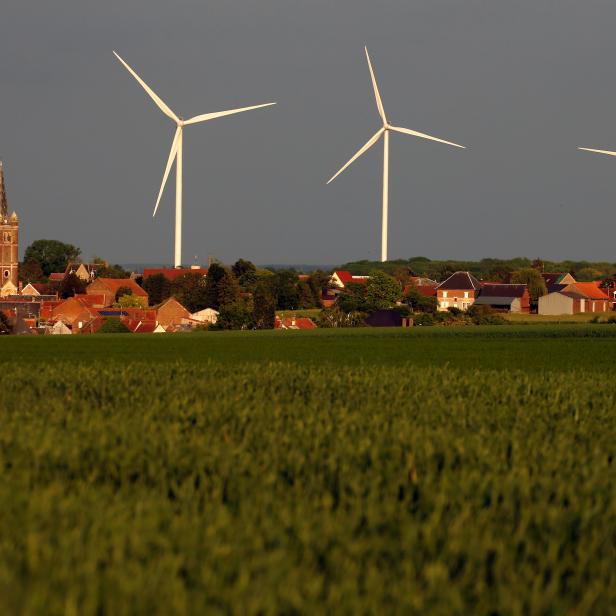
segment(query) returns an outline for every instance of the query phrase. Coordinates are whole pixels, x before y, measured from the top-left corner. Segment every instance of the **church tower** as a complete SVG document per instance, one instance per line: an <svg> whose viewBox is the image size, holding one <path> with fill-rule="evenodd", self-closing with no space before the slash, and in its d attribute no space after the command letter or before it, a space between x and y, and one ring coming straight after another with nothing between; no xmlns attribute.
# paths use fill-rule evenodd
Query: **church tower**
<svg viewBox="0 0 616 616"><path fill-rule="evenodd" d="M18 266L19 260L18 247L19 221L16 213L14 212L9 216L2 161L0 159L0 288L5 286L9 281L14 286L15 292L18 287Z"/></svg>

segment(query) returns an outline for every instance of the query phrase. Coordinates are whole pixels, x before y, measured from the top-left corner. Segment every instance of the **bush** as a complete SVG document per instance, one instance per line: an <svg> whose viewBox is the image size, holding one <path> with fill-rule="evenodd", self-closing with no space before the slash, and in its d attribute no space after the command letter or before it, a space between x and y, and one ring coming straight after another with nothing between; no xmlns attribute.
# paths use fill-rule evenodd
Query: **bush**
<svg viewBox="0 0 616 616"><path fill-rule="evenodd" d="M364 320L366 316L366 313L359 311L355 311L345 312L335 305L334 307L325 309L322 310L317 320L317 325L322 328L343 328L364 327L365 325Z"/></svg>
<svg viewBox="0 0 616 616"><path fill-rule="evenodd" d="M460 308L452 306L447 309L449 313L453 315L454 316L458 316L462 314L463 312Z"/></svg>
<svg viewBox="0 0 616 616"><path fill-rule="evenodd" d="M117 317L107 317L101 327L96 333L131 333L131 330Z"/></svg>

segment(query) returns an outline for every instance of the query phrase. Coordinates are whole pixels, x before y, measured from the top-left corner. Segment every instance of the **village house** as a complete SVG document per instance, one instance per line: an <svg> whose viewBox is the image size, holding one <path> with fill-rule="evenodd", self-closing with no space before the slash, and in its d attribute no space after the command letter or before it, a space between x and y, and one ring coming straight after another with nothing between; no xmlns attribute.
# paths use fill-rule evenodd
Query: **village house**
<svg viewBox="0 0 616 616"><path fill-rule="evenodd" d="M548 293L561 290L568 285L577 282L571 273L546 273L544 271L541 275L545 283L546 287Z"/></svg>
<svg viewBox="0 0 616 616"><path fill-rule="evenodd" d="M218 318L219 312L211 308L206 308L202 310L191 314L190 317L191 320L201 324L205 324L212 325L216 324Z"/></svg>
<svg viewBox="0 0 616 616"><path fill-rule="evenodd" d="M339 289L343 289L349 284L365 284L369 278L369 276L356 276L347 271L335 271L331 276L330 280L330 284L334 287Z"/></svg>
<svg viewBox="0 0 616 616"><path fill-rule="evenodd" d="M54 302L55 305L51 308L51 312L48 320L52 322L62 321L74 333L80 333L81 330L86 330L90 334L95 321L98 326L102 325L103 319L96 308L93 305L92 297L85 295L77 295L58 302Z"/></svg>
<svg viewBox="0 0 616 616"><path fill-rule="evenodd" d="M86 290L86 294L91 295L97 295L103 297L103 306L112 306L116 301L117 292L122 288L128 288L135 297L139 298L140 302L144 307L148 307L148 295L146 291L133 280L129 278L124 279L98 278L89 284Z"/></svg>
<svg viewBox="0 0 616 616"><path fill-rule="evenodd" d="M275 329L288 330L309 330L317 328L316 324L309 317L283 317L275 316Z"/></svg>
<svg viewBox="0 0 616 616"><path fill-rule="evenodd" d="M64 273L64 278L69 275L73 274L85 282L89 282L95 279L98 271L105 265L96 263L80 263L76 262L74 263L69 263Z"/></svg>
<svg viewBox="0 0 616 616"><path fill-rule="evenodd" d="M479 296L475 300L474 305L479 306L488 306L495 311L501 312L522 313L530 313L530 298L527 285L519 284L482 283Z"/></svg>
<svg viewBox="0 0 616 616"><path fill-rule="evenodd" d="M157 309L157 324L162 326L167 331L169 331L180 327L188 323L191 317L191 313L173 297L171 297L163 302Z"/></svg>
<svg viewBox="0 0 616 616"><path fill-rule="evenodd" d="M469 272L458 271L453 274L437 287L437 307L439 311L445 311L452 307L465 311L472 305L479 294L481 290L481 283Z"/></svg>
<svg viewBox="0 0 616 616"><path fill-rule="evenodd" d="M593 282L582 283L577 282L566 285L560 290L554 291L539 298L538 303L538 314L543 315L570 315L582 313L593 313L606 312L612 310L612 301L608 295Z"/></svg>

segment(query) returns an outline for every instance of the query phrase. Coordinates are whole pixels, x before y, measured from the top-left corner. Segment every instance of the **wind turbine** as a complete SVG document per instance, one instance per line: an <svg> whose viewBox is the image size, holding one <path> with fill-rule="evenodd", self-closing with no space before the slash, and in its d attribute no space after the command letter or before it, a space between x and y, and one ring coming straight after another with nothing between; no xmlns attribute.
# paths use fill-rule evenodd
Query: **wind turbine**
<svg viewBox="0 0 616 616"><path fill-rule="evenodd" d="M264 107L273 105L277 103L268 103L241 108L198 115L187 120L175 114L165 103L114 50L116 57L144 89L163 113L176 123L176 131L172 143L171 149L153 214L155 216L173 163L176 162L176 195L174 264L176 268L181 267L182 241L182 180L183 158L183 130L185 126Z"/></svg>
<svg viewBox="0 0 616 616"><path fill-rule="evenodd" d="M374 145L383 135L384 141L383 186L382 217L382 236L381 261L387 261L388 251L388 203L389 181L389 135L390 131L406 134L446 144L460 148L466 148L464 146L409 129L401 127L393 126L389 123L386 116L368 51L366 46L365 51L375 96L377 108L382 121L383 125L368 141L326 184L329 184L357 159Z"/></svg>
<svg viewBox="0 0 616 616"><path fill-rule="evenodd" d="M613 156L616 156L616 151L610 151L597 149L578 147L579 151L580 150L596 153Z"/></svg>

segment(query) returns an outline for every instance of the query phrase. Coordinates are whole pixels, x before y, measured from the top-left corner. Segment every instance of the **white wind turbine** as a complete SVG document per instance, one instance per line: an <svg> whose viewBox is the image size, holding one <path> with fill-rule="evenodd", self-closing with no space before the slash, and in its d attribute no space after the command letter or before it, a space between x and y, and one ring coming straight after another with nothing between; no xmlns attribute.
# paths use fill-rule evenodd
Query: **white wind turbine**
<svg viewBox="0 0 616 616"><path fill-rule="evenodd" d="M185 126L268 106L274 105L277 103L270 103L199 115L186 120L176 115L120 56L114 51L116 57L144 89L164 114L174 121L177 127L172 143L171 149L153 214L155 216L174 160L176 164L176 195L174 264L176 268L181 266L182 242L182 173L183 151L183 130Z"/></svg>
<svg viewBox="0 0 616 616"><path fill-rule="evenodd" d="M379 114L382 120L383 125L353 157L326 183L329 184L358 158L374 145L383 135L384 139L383 195L382 210L382 236L381 261L387 261L388 251L388 195L389 173L389 132L392 131L406 134L450 145L459 148L466 148L464 146L437 138L426 134L409 129L390 125L386 117L375 76L371 63L367 48L365 46L365 51Z"/></svg>
<svg viewBox="0 0 616 616"><path fill-rule="evenodd" d="M616 156L616 151L610 151L597 149L578 147L579 151L580 150L596 153L613 156Z"/></svg>

